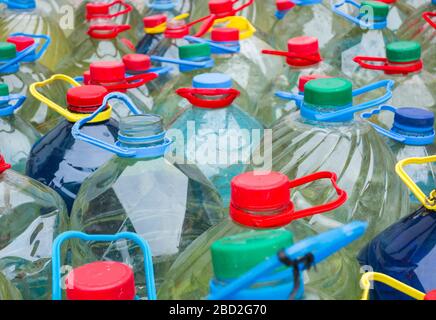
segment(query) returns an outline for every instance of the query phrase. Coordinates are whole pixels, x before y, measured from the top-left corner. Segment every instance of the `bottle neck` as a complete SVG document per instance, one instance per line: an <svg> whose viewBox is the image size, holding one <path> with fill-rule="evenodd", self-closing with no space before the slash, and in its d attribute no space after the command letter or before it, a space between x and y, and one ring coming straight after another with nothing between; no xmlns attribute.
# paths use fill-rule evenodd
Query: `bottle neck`
<svg viewBox="0 0 436 320"><path fill-rule="evenodd" d="M121 147L134 149L151 147L152 146L162 145L165 141L165 132L163 126L162 120L160 117L153 115L135 115L133 116L129 116L121 119L119 127L119 134L118 139Z"/></svg>

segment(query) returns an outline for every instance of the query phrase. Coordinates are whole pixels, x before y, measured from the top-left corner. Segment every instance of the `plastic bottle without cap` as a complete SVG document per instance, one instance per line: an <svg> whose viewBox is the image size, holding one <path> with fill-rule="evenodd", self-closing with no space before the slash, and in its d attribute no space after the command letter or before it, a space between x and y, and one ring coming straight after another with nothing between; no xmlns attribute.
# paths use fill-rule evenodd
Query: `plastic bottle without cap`
<svg viewBox="0 0 436 320"><path fill-rule="evenodd" d="M232 88L232 81L230 77L224 74L214 73L206 73L193 77L192 87L186 88L180 88L176 91L181 97L186 99L190 104L170 125L171 132L175 131L177 134L175 138L176 154L179 148L183 148L183 158L185 163L195 163L202 172L215 186L222 198L224 206L228 206L230 199L230 191L228 187L232 178L245 171L247 163L251 161L251 155L263 136L263 126L256 120L239 108L237 98L239 92ZM180 132L183 136L183 140L179 141L177 137Z"/></svg>
<svg viewBox="0 0 436 320"><path fill-rule="evenodd" d="M45 0L41 1L31 0L14 1L8 0L0 8L0 33L3 41L10 34L20 32L30 34L34 34L43 33L52 39L52 43L48 50L47 54L41 58L41 63L51 71L55 70L62 59L71 55L71 48L63 31L68 26L64 26L55 18L60 14L59 9L68 5L63 1L57 1Z"/></svg>
<svg viewBox="0 0 436 320"><path fill-rule="evenodd" d="M386 20L389 12L389 6L383 2L373 1L364 1L360 4L347 0L337 4L333 4L332 8L338 19L342 19L351 26L343 28L345 31L334 36L324 47L324 53L326 60L348 77L353 79L358 66L354 63L353 58L358 55L367 56L379 56L384 57L386 44L396 40L395 34L387 28ZM377 73L373 71L369 71L355 80L356 84L360 85L359 80L364 79L368 81L375 81ZM351 8L352 13L347 13L347 4Z"/></svg>
<svg viewBox="0 0 436 320"><path fill-rule="evenodd" d="M351 82L341 78L324 78L308 81L305 86L304 99L298 112L283 117L272 128L272 143L265 146L261 144L260 154L272 154L272 170L283 172L291 179L320 170L334 171L339 176L338 183L348 192L349 198L346 204L330 214L315 217L309 221L316 230L337 223L346 223L356 219L368 222L369 226L365 236L345 250L355 253L369 239L406 214L408 206L408 196L393 168L394 157L388 146L370 125L355 117L354 113L375 107L390 97L389 92L384 96L359 105L352 105L353 95L368 93L367 88L360 88L353 91ZM332 197L330 190L320 185L315 194L310 191L311 186L299 188L294 193L292 198L297 205L317 204L320 200L325 201ZM371 89L380 86L390 86L384 82L372 85Z"/></svg>
<svg viewBox="0 0 436 320"><path fill-rule="evenodd" d="M346 201L347 195L336 184L336 174L329 172L319 172L291 181L284 175L278 172L267 172L255 171L239 175L232 180L231 186L231 203L229 207L229 214L230 218L211 228L192 243L173 264L165 281L158 293L159 299L199 299L206 296L209 291L209 283L213 275L211 256L209 250L212 244L221 238L249 232L254 237L258 234L269 230L276 233L282 233L284 228L293 232L290 240L299 241L319 233L303 217L332 210L340 206ZM333 256L317 267L317 273L313 269L304 275L305 285L316 295L309 298L348 298L359 295L359 291L357 279L359 267L357 261L346 254L340 253ZM337 196L330 204L325 206L320 203L320 207L301 210L290 201L291 193L299 189L299 185L315 181L319 182L329 180L333 185L332 190ZM335 282L335 286L330 285Z"/></svg>
<svg viewBox="0 0 436 320"><path fill-rule="evenodd" d="M358 68L354 74L353 81L365 84L369 83L374 77L368 77L368 72L375 76L375 80L388 79L394 78L396 83L393 93L391 104L399 107L418 106L431 109L433 112L436 111L436 75L429 71L423 63L421 56L421 47L418 42L410 41L398 41L387 44L385 49L386 53L386 59L383 55L375 56L366 56L360 54L352 59Z"/></svg>
<svg viewBox="0 0 436 320"><path fill-rule="evenodd" d="M35 127L38 132L42 133L46 132L57 123L58 118L56 114L48 109L47 106L28 96L28 89L31 84L48 78L51 72L47 68L40 64L37 58L39 54L26 51L35 45L35 35L29 35L23 36L10 36L7 42L0 42L0 81L4 83L8 86L10 94L16 94L28 97L23 107L18 110L18 114L25 120L29 122ZM50 96L54 99L58 99L64 95L64 88L58 84L54 84L50 89ZM42 42L48 40L38 40Z"/></svg>
<svg viewBox="0 0 436 320"><path fill-rule="evenodd" d="M20 173L24 173L29 154L32 146L40 137L39 133L27 122L18 115L15 114L15 110L23 105L26 99L26 96L16 95L10 95L8 86L6 84L0 83L0 149L2 152L7 163L12 164L12 169Z"/></svg>
<svg viewBox="0 0 436 320"><path fill-rule="evenodd" d="M0 220L2 227L0 233L0 271L9 280L11 284L19 290L23 298L27 300L40 300L49 298L51 294L50 276L51 272L51 249L53 240L58 234L67 230L68 226L68 218L65 205L60 197L54 191L42 184L30 178L11 170L9 165L1 158L0 163L1 170L0 179L0 191L2 195L1 200Z"/></svg>
<svg viewBox="0 0 436 320"><path fill-rule="evenodd" d="M275 58L278 60L286 58L283 69L283 73L277 76L274 80L272 87L267 94L261 96L257 106L255 115L266 127L270 127L276 120L289 113L297 110L296 105L292 104L286 105L285 101L274 94L278 91L290 92L294 94L301 94L304 90L304 86L307 81L320 77L337 76L341 74L333 67L324 61L320 53L318 39L314 37L302 36L289 39L287 52L265 50L261 51L265 54L283 56Z"/></svg>
<svg viewBox="0 0 436 320"><path fill-rule="evenodd" d="M393 153L397 161L413 157L427 157L436 154L436 148L434 144L435 133L434 130L434 113L428 110L414 107L407 107L397 108L386 105L368 112L362 114L362 118L367 119L380 135L385 138ZM415 183L423 190L425 194L429 194L434 188L436 180L434 165L430 164L424 165L411 165L406 167L405 170ZM410 209L413 211L421 207L421 204L415 196L411 193L410 200Z"/></svg>
<svg viewBox="0 0 436 320"><path fill-rule="evenodd" d="M170 265L183 249L210 227L223 219L221 200L216 190L204 175L193 165L175 165L165 158L170 142L165 136L161 118L155 115L141 115L137 114L121 120L118 140L115 145L104 144L81 133L80 127L87 119L76 124L74 135L80 139L85 139L91 143L95 143L117 154L113 158L85 180L76 199L71 217L71 229L93 234L112 234L122 231L135 232L149 244L152 253L157 288L167 276ZM138 245L104 245L91 243L87 246L79 242L72 249L73 265L82 265L87 262L104 259L120 261L119 256L126 263L132 266L137 279L136 286L144 286L144 266L142 256L138 254Z"/></svg>
<svg viewBox="0 0 436 320"><path fill-rule="evenodd" d="M65 201L69 213L81 185L85 179L111 158L112 154L73 137L71 131L75 122L71 119L63 119L32 147L26 169L26 174L57 191ZM95 111L102 104L107 91L104 87L91 85L72 88L68 90L66 97L67 104L66 109L72 114L82 118ZM84 126L83 131L109 143L115 143L118 130L118 121L110 119L111 109L107 109L103 118L91 124Z"/></svg>

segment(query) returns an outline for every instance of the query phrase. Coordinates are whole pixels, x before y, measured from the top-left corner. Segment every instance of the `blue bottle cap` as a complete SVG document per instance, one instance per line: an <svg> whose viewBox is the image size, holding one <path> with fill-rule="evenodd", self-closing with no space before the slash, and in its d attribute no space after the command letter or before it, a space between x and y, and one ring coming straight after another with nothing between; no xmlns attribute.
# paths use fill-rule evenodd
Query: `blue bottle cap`
<svg viewBox="0 0 436 320"><path fill-rule="evenodd" d="M15 0L13 1L9 1L6 3L9 10L10 9L32 9L36 8L36 1L34 0Z"/></svg>
<svg viewBox="0 0 436 320"><path fill-rule="evenodd" d="M214 88L227 89L232 87L232 81L231 77L225 74L217 73L203 73L205 74L198 75L193 78L192 84L194 88L200 89L210 89Z"/></svg>
<svg viewBox="0 0 436 320"><path fill-rule="evenodd" d="M394 120L394 127L402 128L403 130L408 129L412 131L415 128L421 131L424 129L432 130L434 123L434 113L426 109L411 107L404 107L402 108L398 108L395 113Z"/></svg>

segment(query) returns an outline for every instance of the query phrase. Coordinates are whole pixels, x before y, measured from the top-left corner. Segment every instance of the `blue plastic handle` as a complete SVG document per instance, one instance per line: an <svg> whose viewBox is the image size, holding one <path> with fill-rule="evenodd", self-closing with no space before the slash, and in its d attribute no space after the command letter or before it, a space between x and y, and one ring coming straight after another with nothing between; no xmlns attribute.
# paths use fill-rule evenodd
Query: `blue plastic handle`
<svg viewBox="0 0 436 320"><path fill-rule="evenodd" d="M12 115L14 112L16 110L22 106L26 99L26 96L18 94L10 94L9 96L1 97L0 98L0 105L7 102L8 106L6 107L0 107L0 117ZM10 103L13 101L16 101L16 103L11 105Z"/></svg>
<svg viewBox="0 0 436 320"><path fill-rule="evenodd" d="M45 40L42 44L42 46L41 43L35 43L36 46L35 51L35 55L34 60L38 60L44 55L48 48L51 42L51 38L47 35L32 34L22 33L14 33L9 36L21 36L30 37L36 39L40 39ZM36 48L38 47L41 45L40 50L36 52Z"/></svg>
<svg viewBox="0 0 436 320"><path fill-rule="evenodd" d="M232 54L239 53L240 51L240 46L232 48L232 47L221 45L213 41L192 36L185 36L184 39L190 42L199 43L206 43L210 45L210 47L212 47Z"/></svg>
<svg viewBox="0 0 436 320"><path fill-rule="evenodd" d="M162 76L170 73L173 69L173 68L172 68L168 66L164 67L156 67L150 68L150 69L145 72L147 73L155 73L159 76Z"/></svg>
<svg viewBox="0 0 436 320"><path fill-rule="evenodd" d="M287 100L294 101L297 107L300 108L302 104L304 99L304 95L299 93L300 94L295 94L282 91L278 91L274 94L278 97L284 100Z"/></svg>
<svg viewBox="0 0 436 320"><path fill-rule="evenodd" d="M339 9L346 4L349 4L359 9L359 11L362 6L362 5L352 0L344 0L344 1L336 4L332 4L331 8L334 13L338 15L343 17L353 23L363 28L374 29L381 29L386 28L387 24L387 21L385 20L378 22L366 22L361 19L359 19L359 17L352 16L347 13Z"/></svg>
<svg viewBox="0 0 436 320"><path fill-rule="evenodd" d="M360 237L365 233L368 225L366 222L362 222L356 221L339 228L334 229L316 236L305 239L286 249L285 253L288 258L293 260L301 258L308 254L313 254L315 264L319 263ZM255 267L237 279L230 283L217 293L209 295L208 300L225 300L239 291L249 287L259 279L272 272L283 265L278 256L274 256ZM300 270L304 270L304 265L299 265Z"/></svg>
<svg viewBox="0 0 436 320"><path fill-rule="evenodd" d="M79 239L85 241L114 242L123 239L131 240L137 244L142 250L144 257L144 269L146 280L147 298L150 300L156 300L156 292L152 256L150 248L147 242L136 234L135 233L127 232L120 233L113 235L92 235L76 231L70 231L60 234L54 241L52 251L52 300L62 300L61 283L61 247L64 242L71 239Z"/></svg>
<svg viewBox="0 0 436 320"><path fill-rule="evenodd" d="M173 9L178 5L179 1L169 0L154 0L149 4L149 8L153 9L157 11L164 11Z"/></svg>
<svg viewBox="0 0 436 320"><path fill-rule="evenodd" d="M26 2L26 0L24 3L20 3L15 1L5 0L0 0L0 3L3 3L7 5L8 7L8 9L29 9L36 8L36 5L35 0L30 0Z"/></svg>
<svg viewBox="0 0 436 320"><path fill-rule="evenodd" d="M153 61L161 62L187 66L192 67L201 68L205 68L210 66L210 60L212 61L212 67L213 65L213 59L211 59L206 61L198 62L186 60L169 58L165 57L155 56L150 56L150 59Z"/></svg>

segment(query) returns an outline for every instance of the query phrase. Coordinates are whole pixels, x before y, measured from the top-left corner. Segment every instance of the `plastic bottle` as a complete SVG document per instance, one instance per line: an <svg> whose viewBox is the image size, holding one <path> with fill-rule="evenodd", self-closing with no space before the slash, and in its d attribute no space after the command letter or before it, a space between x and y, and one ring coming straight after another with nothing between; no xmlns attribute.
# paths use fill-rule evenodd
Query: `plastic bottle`
<svg viewBox="0 0 436 320"><path fill-rule="evenodd" d="M352 91L352 82L341 78L322 78L309 81L305 85L304 98L299 111L284 117L272 127L272 143L261 145L260 154L271 155L273 170L283 172L291 179L320 170L335 171L339 177L338 183L347 191L349 198L348 203L330 214L315 217L310 220L311 225L317 230L333 226L337 223L347 223L353 220L367 221L369 224L367 233L363 238L346 249L353 254L367 241L382 230L406 214L408 206L408 196L393 169L394 157L388 146L370 125L359 119L354 119L354 113L378 106L391 97L392 81L383 81ZM331 191L320 183L297 190L292 197L298 206L317 204L321 201L326 201L332 197ZM353 98L369 93L378 87L385 87L387 92L384 96L353 106ZM309 189L316 186L318 192L313 192Z"/></svg>
<svg viewBox="0 0 436 320"><path fill-rule="evenodd" d="M26 99L26 96L16 95L10 95L8 85L0 83L0 149L7 163L11 164L12 169L20 173L24 173L25 168L32 145L39 139L40 135L33 128L30 124L25 121L19 116L15 114L15 110L21 107Z"/></svg>
<svg viewBox="0 0 436 320"><path fill-rule="evenodd" d="M35 35L18 33L8 37L8 42L0 42L0 81L7 85L11 94L16 94L28 96L28 89L31 84L49 77L50 71L39 63L39 59L43 56L50 44L50 38L42 35ZM52 122L57 120L55 114L49 111L46 105L40 103L29 96L24 107L17 112L23 119L31 123L39 132L43 133L47 131ZM63 87L58 84L54 84L51 90L50 98L57 99L64 95Z"/></svg>
<svg viewBox="0 0 436 320"><path fill-rule="evenodd" d="M374 56L357 56L352 59L359 67L353 77L353 81L360 83L367 83L374 77L369 77L369 73L375 76L379 79L395 77L396 83L393 93L392 104L399 107L406 106L418 106L428 108L436 112L436 76L425 67L421 58L421 47L418 42L410 41L398 41L387 44L386 49L386 59L384 55Z"/></svg>
<svg viewBox="0 0 436 320"><path fill-rule="evenodd" d="M224 206L228 206L230 199L230 191L228 187L233 177L245 171L247 164L251 160L251 155L263 136L263 126L256 120L240 109L236 100L240 92L232 87L232 80L228 75L217 73L206 73L194 77L192 81L192 87L186 88L180 88L176 90L177 94L186 99L190 104L174 121L170 126L171 132L175 131L175 140L177 148L181 147L183 151L183 156L185 163L194 163L215 186L222 198ZM179 134L183 135L183 140L178 141Z"/></svg>
<svg viewBox="0 0 436 320"><path fill-rule="evenodd" d="M155 15L165 15L168 19L172 19L182 13L190 12L190 7L192 6L191 1L187 0L150 0L148 5L144 11L143 16L147 17Z"/></svg>
<svg viewBox="0 0 436 320"><path fill-rule="evenodd" d="M433 257L436 240L436 221L434 199L434 191L429 195L424 194L404 171L403 166L411 164L424 164L436 161L436 156L421 158L411 158L400 161L397 165L397 171L408 186L414 185L411 190L424 206L394 224L382 232L364 247L358 257L360 264L371 267L373 271L388 275L420 291L427 292L436 289L436 282L434 276L434 261ZM374 299L391 300L407 300L412 298L381 283L375 283L371 294Z"/></svg>
<svg viewBox="0 0 436 320"><path fill-rule="evenodd" d="M109 144L83 133L80 128L101 112L101 107L89 118L77 122L73 130L74 137L117 154L113 158L85 180L76 199L71 216L71 229L93 234L112 234L123 231L135 232L149 243L152 252L157 287L166 278L169 267L182 250L207 229L222 220L222 205L219 195L212 185L194 165L174 164L164 158L171 141L166 138L161 118L155 115L135 115L122 119L117 143ZM144 286L142 266L143 260L137 253L138 245L110 245L92 244L87 247L80 244L72 248L73 265L82 265L90 260L120 260L132 266L137 278L137 286ZM133 112L132 106L124 95L113 93L105 97L105 103L116 97L124 100Z"/></svg>
<svg viewBox="0 0 436 320"><path fill-rule="evenodd" d="M1 199L0 222L2 226L0 233L0 271L20 292L23 298L32 300L47 299L51 293L50 277L51 267L51 249L53 241L58 234L67 230L68 226L68 218L65 206L62 200L53 190L30 178L11 170L9 165L0 158L0 191L2 195Z"/></svg>
<svg viewBox="0 0 436 320"><path fill-rule="evenodd" d="M57 11L47 1L23 0L14 1L6 0L0 7L0 39L5 40L10 34L19 32L29 34L43 34L49 37L53 43L48 49L48 54L41 59L41 63L53 72L64 57L70 56L71 52L70 44L67 40L59 24L53 11ZM65 1L55 1L62 7L65 5Z"/></svg>
<svg viewBox="0 0 436 320"><path fill-rule="evenodd" d="M112 154L82 141L74 139L71 133L72 128L75 122L95 111L103 102L107 90L100 86L80 86L68 77L57 75L45 82L33 85L31 89L36 98L43 100L45 98L36 90L48 83L58 80L66 81L74 87L68 90L66 97L66 107L62 107L52 100L48 102L49 107L58 112L64 117L59 123L32 147L26 169L27 175L50 187L59 193L66 203L68 212L70 212L79 189L85 179L111 158ZM113 143L116 139L118 128L118 121L111 119L112 108L109 107L94 121L83 128L84 131L97 137L109 143Z"/></svg>
<svg viewBox="0 0 436 320"><path fill-rule="evenodd" d="M392 106L385 105L361 115L364 119L368 119L369 122L378 133L386 138L388 144L393 152L396 159L398 161L413 157L427 157L436 154L436 149L434 143L435 134L434 129L434 113L427 110L414 107L410 107L396 108ZM436 178L435 171L432 165L429 164L425 166L409 166L405 169L408 174L426 194L430 194L435 185ZM412 195L410 199L410 206L411 210L417 210L422 204ZM380 113L387 114L385 113L394 114L394 119L386 125L384 118L380 117Z"/></svg>
<svg viewBox="0 0 436 320"><path fill-rule="evenodd" d="M302 218L332 210L342 205L347 200L347 195L336 183L336 174L329 172L319 172L291 181L284 175L278 172L269 172L255 171L241 174L233 179L231 185L231 203L229 207L230 220L226 220L211 228L192 243L173 264L164 283L158 292L159 299L199 299L206 296L209 290L209 281L213 276L211 256L208 250L214 242L224 237L250 232L255 235L264 230L280 230L284 228L292 232L293 240L298 241L319 233ZM304 275L305 282L316 294L314 298L327 298L350 299L360 293L357 278L359 266L356 260L346 254L339 253L333 256L314 270ZM321 204L315 207L304 206L306 209L300 210L290 201L291 193L296 193L301 185L325 179L332 183L336 198L329 203Z"/></svg>
<svg viewBox="0 0 436 320"><path fill-rule="evenodd" d="M22 296L18 289L12 284L10 282L0 271L0 300L22 300Z"/></svg>

